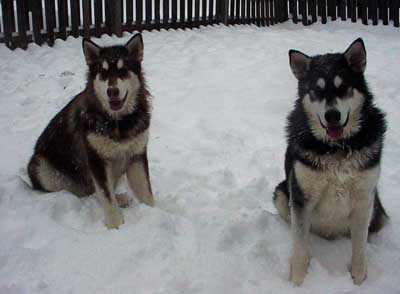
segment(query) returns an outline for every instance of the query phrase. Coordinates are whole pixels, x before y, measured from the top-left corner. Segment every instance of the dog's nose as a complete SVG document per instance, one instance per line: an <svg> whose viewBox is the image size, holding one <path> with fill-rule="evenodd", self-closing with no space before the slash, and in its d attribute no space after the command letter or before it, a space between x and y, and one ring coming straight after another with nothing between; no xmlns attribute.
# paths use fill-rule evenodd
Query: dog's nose
<svg viewBox="0 0 400 294"><path fill-rule="evenodd" d="M339 111L334 109L330 109L332 110L328 110L325 114L325 120L326 120L328 124L336 125L339 124L339 123L341 119L341 115Z"/></svg>
<svg viewBox="0 0 400 294"><path fill-rule="evenodd" d="M119 97L119 89L115 87L111 87L107 89L107 94L110 99L114 99Z"/></svg>

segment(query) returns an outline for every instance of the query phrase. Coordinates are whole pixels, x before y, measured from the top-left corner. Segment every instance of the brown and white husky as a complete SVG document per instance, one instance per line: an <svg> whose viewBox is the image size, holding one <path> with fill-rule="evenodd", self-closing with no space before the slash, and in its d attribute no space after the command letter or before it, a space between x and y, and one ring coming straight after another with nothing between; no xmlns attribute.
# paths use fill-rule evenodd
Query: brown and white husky
<svg viewBox="0 0 400 294"><path fill-rule="evenodd" d="M142 69L143 51L143 41L140 34L136 34L123 46L101 47L87 39L83 39L83 51L89 68L86 88L76 96L52 119L39 138L28 166L28 173L34 188L49 192L67 190L80 197L96 193L104 209L106 227L111 228L118 228L124 221L119 207L129 204L127 195L116 195L115 188L120 178L126 173L129 185L138 199L148 205L153 206L154 202L149 176L147 153L147 147L151 114L150 109L150 95L147 89Z"/></svg>

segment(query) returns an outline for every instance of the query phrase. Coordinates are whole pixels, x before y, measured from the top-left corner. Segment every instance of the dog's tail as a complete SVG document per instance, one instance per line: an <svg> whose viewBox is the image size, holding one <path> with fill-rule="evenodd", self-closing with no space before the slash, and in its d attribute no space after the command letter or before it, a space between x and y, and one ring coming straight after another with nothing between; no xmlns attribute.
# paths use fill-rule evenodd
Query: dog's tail
<svg viewBox="0 0 400 294"><path fill-rule="evenodd" d="M369 228L369 233L375 233L381 230L382 228L387 222L389 218L384 208L383 207L378 194L378 191L376 191L375 196L374 203L373 212Z"/></svg>
<svg viewBox="0 0 400 294"><path fill-rule="evenodd" d="M278 185L275 189L273 196L273 200L274 204L278 211L280 215L286 222L290 222L290 216L289 199L289 195L287 185L287 181L285 180L278 184Z"/></svg>

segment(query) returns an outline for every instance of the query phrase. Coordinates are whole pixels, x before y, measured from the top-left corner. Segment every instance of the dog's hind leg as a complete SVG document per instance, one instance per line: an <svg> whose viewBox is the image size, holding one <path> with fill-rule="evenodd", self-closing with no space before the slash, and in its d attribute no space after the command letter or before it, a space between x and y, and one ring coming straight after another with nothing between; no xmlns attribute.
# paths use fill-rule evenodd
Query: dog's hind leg
<svg viewBox="0 0 400 294"><path fill-rule="evenodd" d="M54 192L62 190L67 190L70 185L70 180L64 174L53 167L49 161L49 160L42 156L34 153L28 165L28 173L32 183L34 189L40 190L48 192Z"/></svg>
<svg viewBox="0 0 400 294"><path fill-rule="evenodd" d="M151 186L149 174L147 155L145 152L143 155L135 157L130 165L127 170L127 176L129 185L132 190L139 201L153 207L154 205L154 201Z"/></svg>
<svg viewBox="0 0 400 294"><path fill-rule="evenodd" d="M386 213L385 209L383 207L378 194L378 192L376 189L374 203L373 212L369 227L369 233L375 233L379 231L380 231L387 221L389 217Z"/></svg>
<svg viewBox="0 0 400 294"><path fill-rule="evenodd" d="M76 183L72 180L66 175L60 171L54 168L50 162L45 157L40 155L34 154L31 159L28 165L28 174L32 183L33 189L49 192L54 192L64 190L68 191L74 194L79 197L83 197L89 195L93 193L93 188L89 185L81 185Z"/></svg>
<svg viewBox="0 0 400 294"><path fill-rule="evenodd" d="M276 187L274 192L273 199L274 204L278 211L280 215L286 222L290 222L290 217L289 198L289 194L287 188L287 182L288 181L284 180Z"/></svg>

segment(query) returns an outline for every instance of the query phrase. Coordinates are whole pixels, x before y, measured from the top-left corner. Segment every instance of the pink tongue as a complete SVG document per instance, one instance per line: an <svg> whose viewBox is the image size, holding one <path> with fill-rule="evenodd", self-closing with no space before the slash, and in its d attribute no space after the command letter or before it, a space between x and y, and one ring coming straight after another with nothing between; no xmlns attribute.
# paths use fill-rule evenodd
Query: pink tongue
<svg viewBox="0 0 400 294"><path fill-rule="evenodd" d="M343 132L343 128L341 127L329 127L327 130L327 132L328 136L332 138L333 139L337 139L341 136Z"/></svg>

